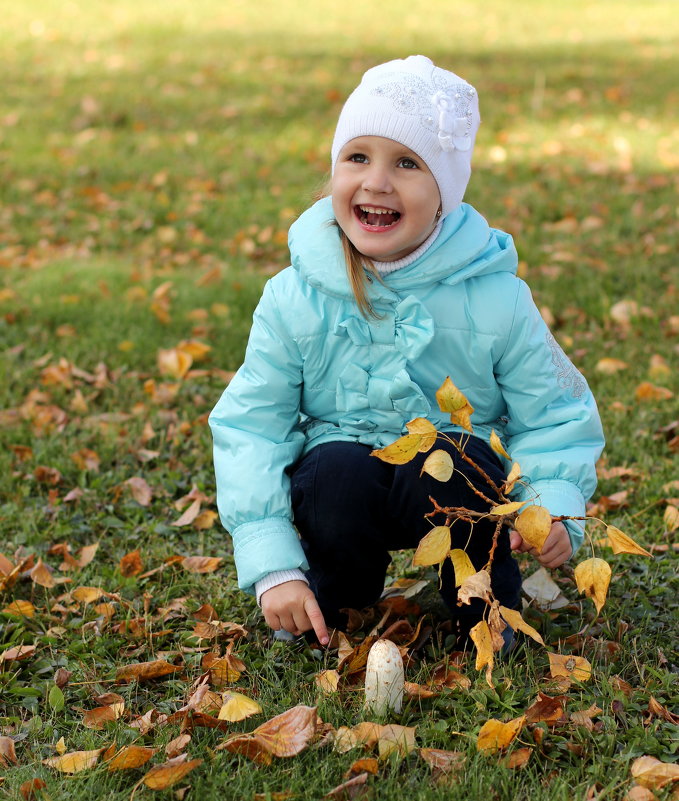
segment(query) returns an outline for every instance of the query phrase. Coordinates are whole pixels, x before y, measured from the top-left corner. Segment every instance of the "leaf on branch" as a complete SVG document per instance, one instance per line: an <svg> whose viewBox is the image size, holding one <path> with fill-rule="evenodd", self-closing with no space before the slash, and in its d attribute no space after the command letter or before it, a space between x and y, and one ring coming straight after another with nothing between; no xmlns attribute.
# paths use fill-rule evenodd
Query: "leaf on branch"
<svg viewBox="0 0 679 801"><path fill-rule="evenodd" d="M468 555L463 549L454 549L449 551L448 555L450 558L454 568L455 578L455 586L458 587L477 572Z"/></svg>
<svg viewBox="0 0 679 801"><path fill-rule="evenodd" d="M492 753L505 748L517 737L523 727L525 720L525 715L519 717L504 723L496 719L490 719L484 724L479 732L477 740L477 750Z"/></svg>
<svg viewBox="0 0 679 801"><path fill-rule="evenodd" d="M493 516L502 516L511 514L517 511L526 504L525 500L504 504L493 507L490 511L489 514Z"/></svg>
<svg viewBox="0 0 679 801"><path fill-rule="evenodd" d="M55 769L60 772L67 773L76 773L93 768L104 748L93 750L71 752L63 755L42 760L42 764Z"/></svg>
<svg viewBox="0 0 679 801"><path fill-rule="evenodd" d="M458 389L448 376L443 384L436 392L436 398L441 411L450 413L451 421L460 426L471 433L473 433L470 417L474 410L464 394Z"/></svg>
<svg viewBox="0 0 679 801"><path fill-rule="evenodd" d="M514 523L514 527L524 540L541 552L545 541L550 533L552 522L552 517L549 511L543 506L531 505L521 512L517 517Z"/></svg>
<svg viewBox="0 0 679 801"><path fill-rule="evenodd" d="M262 713L262 709L259 703L240 693L234 692L225 692L223 698L223 702L218 714L218 719L233 722L239 721L253 715Z"/></svg>
<svg viewBox="0 0 679 801"><path fill-rule="evenodd" d="M608 525L606 529L606 533L608 537L609 544L612 549L614 554L618 554L623 553L645 555L652 558L652 554L648 551L639 545L627 535L615 526Z"/></svg>
<svg viewBox="0 0 679 801"><path fill-rule="evenodd" d="M430 475L435 479L441 482L447 482L451 477L454 471L454 464L452 458L448 452L441 449L437 449L428 456L423 465L420 475L424 472Z"/></svg>
<svg viewBox="0 0 679 801"><path fill-rule="evenodd" d="M484 569L473 574L463 581L458 591L458 601L465 604L470 604L472 598L477 597L487 601L490 601L491 585L490 573Z"/></svg>
<svg viewBox="0 0 679 801"><path fill-rule="evenodd" d="M422 439L419 452L428 452L434 444L438 435L438 431L430 421L425 418L420 417L412 420L406 423L406 428L410 434L415 434L420 435Z"/></svg>
<svg viewBox="0 0 679 801"><path fill-rule="evenodd" d="M564 655L548 652L551 676L554 678L562 677L582 682L588 681L591 676L592 671L590 663L583 657L568 655Z"/></svg>
<svg viewBox="0 0 679 801"><path fill-rule="evenodd" d="M278 757L290 757L298 754L305 749L316 732L316 707L298 705L273 718L256 728L252 733L256 740L271 754Z"/></svg>
<svg viewBox="0 0 679 801"><path fill-rule="evenodd" d="M578 564L573 571L578 590L593 600L599 614L605 603L612 572L609 564L603 559L593 557Z"/></svg>
<svg viewBox="0 0 679 801"><path fill-rule="evenodd" d="M410 462L420 451L423 441L423 435L410 433L403 436L384 448L373 450L370 455L374 456L387 463L397 465L401 465Z"/></svg>
<svg viewBox="0 0 679 801"><path fill-rule="evenodd" d="M470 636L477 648L477 652L475 666L478 671L486 667L485 677L488 684L491 688L495 688L492 682L492 671L494 664L494 654L492 644L492 635L486 620L482 620L470 630Z"/></svg>
<svg viewBox="0 0 679 801"><path fill-rule="evenodd" d="M420 541L413 558L413 566L426 566L440 563L444 561L450 550L451 542L451 531L449 526L436 526L429 531Z"/></svg>
<svg viewBox="0 0 679 801"><path fill-rule="evenodd" d="M521 469L518 463L514 462L506 478L504 486L504 494L509 495L513 490L521 475Z"/></svg>
<svg viewBox="0 0 679 801"><path fill-rule="evenodd" d="M490 444L491 448L494 452L510 461L512 460L510 456L505 449L498 434L492 429L490 437Z"/></svg>
<svg viewBox="0 0 679 801"><path fill-rule="evenodd" d="M545 644L543 639L537 630L525 622L521 614L518 610L513 610L500 605L499 610L502 616L512 629L518 630L534 639L535 641L544 646Z"/></svg>

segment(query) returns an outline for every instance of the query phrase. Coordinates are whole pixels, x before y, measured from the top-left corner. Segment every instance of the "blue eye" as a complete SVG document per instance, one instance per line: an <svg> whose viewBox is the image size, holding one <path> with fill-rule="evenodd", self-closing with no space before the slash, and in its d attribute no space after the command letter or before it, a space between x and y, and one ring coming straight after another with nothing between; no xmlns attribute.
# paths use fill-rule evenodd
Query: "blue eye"
<svg viewBox="0 0 679 801"><path fill-rule="evenodd" d="M419 165L412 159L405 156L400 162L400 166L401 166L407 169L418 169Z"/></svg>

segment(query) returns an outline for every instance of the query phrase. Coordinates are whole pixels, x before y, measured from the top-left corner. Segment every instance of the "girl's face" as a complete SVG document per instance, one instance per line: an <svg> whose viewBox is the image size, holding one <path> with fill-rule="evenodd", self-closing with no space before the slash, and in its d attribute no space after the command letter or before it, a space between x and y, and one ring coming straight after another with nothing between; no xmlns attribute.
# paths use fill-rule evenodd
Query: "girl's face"
<svg viewBox="0 0 679 801"><path fill-rule="evenodd" d="M423 160L408 148L390 139L376 136L362 136L349 141L340 151L332 179L332 205L337 222L358 251L376 261L395 261L413 252L432 232L438 220L437 213L441 202L437 183Z"/></svg>

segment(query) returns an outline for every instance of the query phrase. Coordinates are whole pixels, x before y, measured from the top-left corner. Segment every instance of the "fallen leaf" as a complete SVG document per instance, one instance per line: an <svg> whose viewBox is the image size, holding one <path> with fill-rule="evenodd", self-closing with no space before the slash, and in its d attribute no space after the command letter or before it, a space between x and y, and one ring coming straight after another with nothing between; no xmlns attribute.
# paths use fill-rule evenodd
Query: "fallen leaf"
<svg viewBox="0 0 679 801"><path fill-rule="evenodd" d="M652 791L639 785L635 785L630 788L625 796L624 795L623 801L656 801L656 796Z"/></svg>
<svg viewBox="0 0 679 801"><path fill-rule="evenodd" d="M183 558L181 561L182 566L189 572L197 574L204 574L211 573L217 570L223 560L221 557L213 557L193 556Z"/></svg>
<svg viewBox="0 0 679 801"><path fill-rule="evenodd" d="M34 778L21 784L19 788L20 793L24 801L37 801L38 798L44 798L43 794L37 795L38 791L45 789L47 786L46 782L42 779L38 778Z"/></svg>
<svg viewBox="0 0 679 801"><path fill-rule="evenodd" d="M420 451L423 444L423 436L419 434L413 434L411 433L401 437L389 445L384 448L373 450L370 455L376 457L385 462L390 464L401 465L411 461Z"/></svg>
<svg viewBox="0 0 679 801"><path fill-rule="evenodd" d="M490 437L490 445L492 450L499 455L510 461L512 460L510 456L505 449L499 436L493 428Z"/></svg>
<svg viewBox="0 0 679 801"><path fill-rule="evenodd" d="M430 748L419 748L419 755L431 768L440 773L447 774L461 770L463 767L467 756L463 752L457 751L452 751Z"/></svg>
<svg viewBox="0 0 679 801"><path fill-rule="evenodd" d="M516 748L510 755L509 754L503 763L506 768L513 769L518 769L524 767L529 760L533 752L533 749L526 747Z"/></svg>
<svg viewBox="0 0 679 801"><path fill-rule="evenodd" d="M193 522L193 528L200 530L206 530L213 527L219 515L215 511L206 509L201 511L197 516Z"/></svg>
<svg viewBox="0 0 679 801"><path fill-rule="evenodd" d="M123 714L125 705L123 701L107 706L103 706L90 710L86 711L83 717L83 725L87 728L97 730L103 730L106 724L114 721L120 718Z"/></svg>
<svg viewBox="0 0 679 801"><path fill-rule="evenodd" d="M148 507L151 502L153 493L151 488L144 478L137 476L135 476L128 479L123 484L128 487L133 498L141 507Z"/></svg>
<svg viewBox="0 0 679 801"><path fill-rule="evenodd" d="M451 689L461 689L465 690L471 688L471 681L468 677L444 663L435 669L429 684L433 686L444 686Z"/></svg>
<svg viewBox="0 0 679 801"><path fill-rule="evenodd" d="M183 527L192 524L199 514L202 501L200 498L195 498L179 518L170 524L174 527ZM188 557L194 559L202 559L208 557Z"/></svg>
<svg viewBox="0 0 679 801"><path fill-rule="evenodd" d="M415 566L426 566L440 563L444 561L450 550L451 542L451 531L449 526L436 526L429 531L420 541L414 555L412 564Z"/></svg>
<svg viewBox="0 0 679 801"><path fill-rule="evenodd" d="M574 574L578 590L593 600L599 614L605 603L612 572L609 564L603 559L593 557L575 565Z"/></svg>
<svg viewBox="0 0 679 801"><path fill-rule="evenodd" d="M97 762L104 748L94 750L70 752L61 756L53 757L43 760L42 764L55 769L60 772L67 773L77 773L92 768Z"/></svg>
<svg viewBox="0 0 679 801"><path fill-rule="evenodd" d="M619 529L614 526L608 525L606 528L606 532L610 546L615 554L624 553L645 555L651 557L651 553L636 543L627 535Z"/></svg>
<svg viewBox="0 0 679 801"><path fill-rule="evenodd" d="M564 655L548 652L548 656L550 664L550 674L554 678L562 677L583 682L587 681L591 676L592 671L590 663L584 657Z"/></svg>
<svg viewBox="0 0 679 801"><path fill-rule="evenodd" d="M294 756L305 749L316 732L316 707L298 705L273 718L256 728L252 733L255 739L271 754L278 757L289 757Z"/></svg>
<svg viewBox="0 0 679 801"><path fill-rule="evenodd" d="M157 355L157 364L160 375L167 376L176 379L180 379L184 377L191 367L193 362L193 358L191 354L185 350L181 350L177 348L167 349L159 349Z"/></svg>
<svg viewBox="0 0 679 801"><path fill-rule="evenodd" d="M184 752L191 740L191 735L187 733L181 734L168 743L165 747L166 754L169 759L175 758Z"/></svg>
<svg viewBox="0 0 679 801"><path fill-rule="evenodd" d="M679 781L679 764L673 763L664 763L653 757L649 756L643 756L638 758L632 763L631 770L631 774L637 783L649 789L657 789L675 781Z"/></svg>
<svg viewBox="0 0 679 801"><path fill-rule="evenodd" d="M98 600L103 596L107 595L106 591L98 587L81 586L71 591L71 595L72 599L80 603L90 604Z"/></svg>
<svg viewBox="0 0 679 801"><path fill-rule="evenodd" d="M0 767L5 767L10 764L8 763L19 764L16 756L14 740L7 736L0 736Z"/></svg>
<svg viewBox="0 0 679 801"><path fill-rule="evenodd" d="M235 692L226 692L223 697L223 703L218 714L218 719L233 722L239 721L253 715L262 713L262 707L255 701L242 694Z"/></svg>
<svg viewBox="0 0 679 801"><path fill-rule="evenodd" d="M394 724L389 724L381 727L378 739L378 753L381 760L387 759L393 752L404 758L416 748L415 737L416 727L411 727Z"/></svg>
<svg viewBox="0 0 679 801"><path fill-rule="evenodd" d="M135 679L138 681L144 681L165 676L182 670L183 666L176 666L170 664L164 660L157 660L155 661L129 664L118 668L116 672L116 681L130 681Z"/></svg>
<svg viewBox="0 0 679 801"><path fill-rule="evenodd" d="M9 615L20 617L32 618L35 614L35 607L29 601L21 600L15 600L3 609L2 612Z"/></svg>
<svg viewBox="0 0 679 801"><path fill-rule="evenodd" d="M441 411L450 413L451 422L453 422L471 433L473 433L470 417L474 410L464 394L458 389L448 376L442 385L436 392L436 398Z"/></svg>
<svg viewBox="0 0 679 801"><path fill-rule="evenodd" d="M404 693L410 697L419 698L430 698L440 695L440 690L435 690L430 687L415 683L406 681L404 684Z"/></svg>
<svg viewBox="0 0 679 801"><path fill-rule="evenodd" d="M525 622L520 612L500 605L499 610L502 616L512 629L520 631L534 639L535 641L544 646L545 644L541 635L531 626Z"/></svg>
<svg viewBox="0 0 679 801"><path fill-rule="evenodd" d="M148 762L158 750L157 748L148 747L133 745L128 745L119 751L107 761L108 771L115 771L131 769L140 767Z"/></svg>
<svg viewBox="0 0 679 801"><path fill-rule="evenodd" d="M140 574L144 568L139 550L135 550L123 556L119 563L119 571L123 577L132 577Z"/></svg>
<svg viewBox="0 0 679 801"><path fill-rule="evenodd" d="M570 718L572 722L579 726L582 726L591 731L593 730L593 726L592 719L601 714L603 710L595 705L591 705L588 709L575 711L571 713Z"/></svg>
<svg viewBox="0 0 679 801"><path fill-rule="evenodd" d="M31 580L35 583L48 589L55 586L56 582L51 572L40 558L37 563L30 573Z"/></svg>
<svg viewBox="0 0 679 801"><path fill-rule="evenodd" d="M514 522L514 527L524 540L537 549L538 553L540 553L546 539L550 532L552 524L552 516L544 506L530 505L519 514Z"/></svg>
<svg viewBox="0 0 679 801"><path fill-rule="evenodd" d="M437 449L430 454L426 459L421 470L420 474L427 473L435 479L441 482L447 482L452 476L454 469L454 464L452 458L448 452L441 449Z"/></svg>
<svg viewBox="0 0 679 801"><path fill-rule="evenodd" d="M538 607L547 610L555 610L568 605L569 601L561 592L558 586L551 578L548 572L544 567L541 567L526 579L522 582L522 591L532 599Z"/></svg>
<svg viewBox="0 0 679 801"><path fill-rule="evenodd" d="M476 574L476 569L465 551L461 549L451 549L448 554L453 565L455 578L455 586L459 587L468 579Z"/></svg>
<svg viewBox="0 0 679 801"><path fill-rule="evenodd" d="M378 760L372 757L368 757L366 758L362 758L354 761L346 773L344 778L350 778L351 776L366 772L376 776L379 771L379 765Z"/></svg>
<svg viewBox="0 0 679 801"><path fill-rule="evenodd" d="M635 391L635 398L640 401L661 401L668 400L674 397L674 393L669 389L665 387L653 384L649 382L643 382L638 385Z"/></svg>
<svg viewBox="0 0 679 801"><path fill-rule="evenodd" d="M607 375L612 375L629 368L628 363L616 358L605 357L599 360L595 366L595 370L600 373Z"/></svg>
<svg viewBox="0 0 679 801"><path fill-rule="evenodd" d="M669 503L664 512L663 519L669 533L676 531L679 527L679 508Z"/></svg>
<svg viewBox="0 0 679 801"><path fill-rule="evenodd" d="M679 715L673 713L663 706L652 696L649 697L648 710L651 717L657 717L662 719L675 725L679 725Z"/></svg>
<svg viewBox="0 0 679 801"><path fill-rule="evenodd" d="M182 779L190 772L203 763L203 759L185 760L183 755L160 765L153 766L145 775L142 780L145 785L151 789L158 790L166 789L172 786Z"/></svg>
<svg viewBox="0 0 679 801"><path fill-rule="evenodd" d="M0 666L2 666L3 662L11 662L29 658L36 652L36 645L20 645L8 649L0 654Z"/></svg>
<svg viewBox="0 0 679 801"><path fill-rule="evenodd" d="M567 696L561 696L551 697L539 691L537 700L525 711L525 723L530 724L544 722L549 726L554 726L565 721L564 712Z"/></svg>
<svg viewBox="0 0 679 801"><path fill-rule="evenodd" d="M484 751L492 753L505 748L514 740L521 730L525 722L525 714L506 723L504 723L496 719L490 719L484 724L479 732L477 740L477 751Z"/></svg>
<svg viewBox="0 0 679 801"><path fill-rule="evenodd" d="M270 765L272 761L272 756L264 746L253 735L243 734L235 734L230 737L223 743L215 747L215 751L224 750L244 756L259 764Z"/></svg>
<svg viewBox="0 0 679 801"><path fill-rule="evenodd" d="M338 670L324 670L314 676L315 685L320 689L323 694L332 694L338 691L340 676Z"/></svg>
<svg viewBox="0 0 679 801"><path fill-rule="evenodd" d="M369 775L366 771L338 785L322 797L335 799L338 801L350 801L363 795L365 790L367 790L366 783Z"/></svg>

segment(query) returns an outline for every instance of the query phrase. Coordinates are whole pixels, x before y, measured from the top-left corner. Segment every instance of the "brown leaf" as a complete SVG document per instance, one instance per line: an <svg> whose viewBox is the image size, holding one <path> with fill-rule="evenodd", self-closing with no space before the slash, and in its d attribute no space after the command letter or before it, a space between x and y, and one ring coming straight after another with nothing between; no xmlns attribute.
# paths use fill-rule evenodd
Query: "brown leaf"
<svg viewBox="0 0 679 801"><path fill-rule="evenodd" d="M36 801L37 797L37 792L46 788L47 786L46 782L40 778L33 778L21 784L19 790L24 801ZM43 797L41 793L39 797Z"/></svg>
<svg viewBox="0 0 679 801"><path fill-rule="evenodd" d="M194 529L205 530L212 528L218 517L217 511L209 510L203 510L198 515L193 522Z"/></svg>
<svg viewBox="0 0 679 801"><path fill-rule="evenodd" d="M430 687L415 683L406 681L404 684L404 693L409 696L415 698L430 698L440 695L440 690L435 690Z"/></svg>
<svg viewBox="0 0 679 801"><path fill-rule="evenodd" d="M158 750L157 748L139 746L137 745L128 745L120 750L107 761L108 771L115 771L132 769L140 767L148 762Z"/></svg>
<svg viewBox="0 0 679 801"><path fill-rule="evenodd" d="M430 683L435 686L444 686L453 689L461 689L465 690L471 688L471 680L465 675L450 667L446 664L441 664L433 673Z"/></svg>
<svg viewBox="0 0 679 801"><path fill-rule="evenodd" d="M419 748L420 757L436 771L445 774L456 772L462 769L466 760L466 756L463 752L457 751L451 751L429 748Z"/></svg>
<svg viewBox="0 0 679 801"><path fill-rule="evenodd" d="M571 721L577 725L582 726L591 731L593 730L593 726L592 719L600 714L603 710L595 705L591 705L588 709L575 711L570 716Z"/></svg>
<svg viewBox="0 0 679 801"><path fill-rule="evenodd" d="M63 689L63 687L67 685L73 672L67 670L63 668L58 668L54 676L54 682L59 689Z"/></svg>
<svg viewBox="0 0 679 801"><path fill-rule="evenodd" d="M125 704L123 702L114 704L107 706L103 706L90 710L86 711L83 717L83 724L86 728L98 730L103 730L106 724L116 720L122 716Z"/></svg>
<svg viewBox="0 0 679 801"><path fill-rule="evenodd" d="M550 674L554 678L562 677L576 680L582 682L589 680L592 671L590 663L584 657L564 655L549 652L548 654L550 665Z"/></svg>
<svg viewBox="0 0 679 801"><path fill-rule="evenodd" d="M458 602L466 604L470 604L472 598L478 597L484 600L490 600L491 584L490 575L488 571L484 569L476 573L463 581L458 591Z"/></svg>
<svg viewBox="0 0 679 801"><path fill-rule="evenodd" d="M345 774L346 779L364 772L366 772L376 776L379 771L379 765L378 760L372 757L366 757L354 761Z"/></svg>
<svg viewBox="0 0 679 801"><path fill-rule="evenodd" d="M611 567L606 561L595 557L591 557L575 566L574 575L578 590L593 600L599 614L605 603L611 576Z"/></svg>
<svg viewBox="0 0 679 801"><path fill-rule="evenodd" d="M539 691L537 700L526 710L525 717L527 724L533 724L541 722L545 722L549 726L557 725L565 721L564 714L565 703L568 697L562 696L551 697Z"/></svg>
<svg viewBox="0 0 679 801"><path fill-rule="evenodd" d="M635 398L639 401L661 401L668 400L674 397L674 393L669 389L663 386L655 385L649 382L643 382L638 385L635 391Z"/></svg>
<svg viewBox="0 0 679 801"><path fill-rule="evenodd" d="M529 760L533 752L533 749L526 747L520 747L522 748L515 749L505 760L503 764L508 768L513 769L523 768Z"/></svg>
<svg viewBox="0 0 679 801"><path fill-rule="evenodd" d="M116 670L116 682L135 680L144 681L165 676L182 670L183 666L176 666L170 664L164 660L153 661L140 663L134 663L120 667Z"/></svg>
<svg viewBox="0 0 679 801"><path fill-rule="evenodd" d="M200 498L195 498L190 504L179 518L170 525L176 527L181 527L192 524L199 514L202 501ZM190 557L197 559L204 557Z"/></svg>
<svg viewBox="0 0 679 801"><path fill-rule="evenodd" d="M339 785L322 797L335 799L338 801L352 801L352 799L359 798L368 790L366 783L369 775L367 772L363 772Z"/></svg>
<svg viewBox="0 0 679 801"><path fill-rule="evenodd" d="M122 557L119 563L119 570L122 576L127 577L132 577L138 575L143 571L144 567L139 550L136 550L128 553Z"/></svg>
<svg viewBox="0 0 679 801"><path fill-rule="evenodd" d="M106 591L98 587L93 587L84 586L73 589L70 594L73 600L78 602L87 604L92 603L107 595Z"/></svg>
<svg viewBox="0 0 679 801"><path fill-rule="evenodd" d="M191 735L186 733L185 734L181 734L168 743L165 747L166 754L169 759L172 759L180 755L186 748L191 740Z"/></svg>
<svg viewBox="0 0 679 801"><path fill-rule="evenodd" d="M514 740L521 730L525 722L525 714L506 723L500 721L495 719L490 719L484 724L479 732L477 740L477 751L483 751L494 752L505 748Z"/></svg>
<svg viewBox="0 0 679 801"><path fill-rule="evenodd" d="M649 697L648 710L651 717L657 717L662 719L675 725L679 725L679 715L673 713L663 706L652 696Z"/></svg>
<svg viewBox="0 0 679 801"><path fill-rule="evenodd" d="M36 652L36 645L20 645L8 649L0 654L0 667L5 662L11 662L29 658Z"/></svg>
<svg viewBox="0 0 679 801"><path fill-rule="evenodd" d="M436 526L429 531L420 541L413 558L413 566L426 566L440 563L444 561L450 550L451 540L451 529L447 526Z"/></svg>
<svg viewBox="0 0 679 801"><path fill-rule="evenodd" d="M416 748L415 737L416 727L411 727L394 724L389 724L381 727L378 742L378 746L379 758L382 760L387 759L393 752L404 758Z"/></svg>
<svg viewBox="0 0 679 801"><path fill-rule="evenodd" d="M9 615L20 617L32 618L35 614L35 607L29 601L21 600L15 600L3 609L2 612Z"/></svg>
<svg viewBox="0 0 679 801"><path fill-rule="evenodd" d="M55 586L56 582L51 572L40 558L37 563L30 573L31 580L35 583L47 588L51 588Z"/></svg>
<svg viewBox="0 0 679 801"><path fill-rule="evenodd" d="M141 507L148 507L150 504L152 499L153 493L151 488L144 478L137 476L135 476L128 479L123 484L128 487L133 498Z"/></svg>
<svg viewBox="0 0 679 801"><path fill-rule="evenodd" d="M305 749L316 732L316 707L298 705L273 718L256 728L252 734L265 749L275 756L282 757L292 757Z"/></svg>
<svg viewBox="0 0 679 801"><path fill-rule="evenodd" d="M100 457L96 452L86 448L83 448L76 452L70 454L70 458L81 471L86 471L99 472L100 464Z"/></svg>
<svg viewBox="0 0 679 801"><path fill-rule="evenodd" d="M230 737L222 744L216 746L215 751L224 750L247 757L258 764L270 765L272 761L272 755L253 735L245 734L235 734Z"/></svg>
<svg viewBox="0 0 679 801"><path fill-rule="evenodd" d="M189 572L197 574L205 574L214 572L218 569L223 559L219 557L192 556L183 558L181 561L182 566Z"/></svg>
<svg viewBox="0 0 679 801"><path fill-rule="evenodd" d="M143 778L143 783L151 789L158 790L163 790L172 786L182 779L190 772L203 763L203 759L185 760L182 756L168 761L164 764L153 766Z"/></svg>
<svg viewBox="0 0 679 801"><path fill-rule="evenodd" d="M622 800L625 801L656 801L656 796L652 791L639 785L634 785L629 790Z"/></svg>
<svg viewBox="0 0 679 801"><path fill-rule="evenodd" d="M673 763L664 763L653 757L649 756L643 756L636 759L631 766L631 774L637 783L649 789L657 789L675 781L679 781L679 764Z"/></svg>
<svg viewBox="0 0 679 801"><path fill-rule="evenodd" d="M8 763L19 764L16 756L14 740L6 736L0 736L0 767L5 767L10 764Z"/></svg>
<svg viewBox="0 0 679 801"><path fill-rule="evenodd" d="M42 760L42 764L55 769L60 772L67 773L77 773L92 768L97 762L101 753L105 749L95 749L97 750L79 751L71 752L63 755Z"/></svg>

